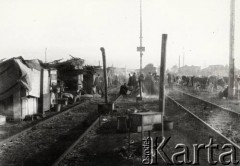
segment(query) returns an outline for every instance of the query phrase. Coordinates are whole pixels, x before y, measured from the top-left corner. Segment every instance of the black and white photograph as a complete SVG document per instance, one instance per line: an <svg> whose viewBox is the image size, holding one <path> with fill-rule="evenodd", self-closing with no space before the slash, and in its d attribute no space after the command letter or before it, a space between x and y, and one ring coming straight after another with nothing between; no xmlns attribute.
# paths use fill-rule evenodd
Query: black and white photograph
<svg viewBox="0 0 240 166"><path fill-rule="evenodd" d="M240 0L234 0L0 0L0 166L132 166L153 165L166 166L170 165L229 166L240 166Z"/></svg>

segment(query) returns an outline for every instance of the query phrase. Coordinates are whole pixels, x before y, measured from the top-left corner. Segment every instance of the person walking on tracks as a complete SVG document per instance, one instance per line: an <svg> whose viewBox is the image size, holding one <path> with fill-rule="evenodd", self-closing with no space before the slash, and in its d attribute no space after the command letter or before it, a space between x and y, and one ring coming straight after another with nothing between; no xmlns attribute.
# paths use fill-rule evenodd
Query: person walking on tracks
<svg viewBox="0 0 240 166"><path fill-rule="evenodd" d="M172 74L168 73L168 77L167 78L170 90L171 89L173 89L173 84L174 80L172 79L174 79Z"/></svg>
<svg viewBox="0 0 240 166"><path fill-rule="evenodd" d="M133 89L133 78L129 72L129 77L128 84L129 90L132 91Z"/></svg>
<svg viewBox="0 0 240 166"><path fill-rule="evenodd" d="M96 88L96 92L97 94L101 94L102 93L101 90L101 82L99 73L95 79L94 84L94 85Z"/></svg>
<svg viewBox="0 0 240 166"><path fill-rule="evenodd" d="M153 78L151 74L151 72L149 72L149 73L146 77L144 81L144 85L146 89L147 94L148 94L152 95L154 92L154 83Z"/></svg>

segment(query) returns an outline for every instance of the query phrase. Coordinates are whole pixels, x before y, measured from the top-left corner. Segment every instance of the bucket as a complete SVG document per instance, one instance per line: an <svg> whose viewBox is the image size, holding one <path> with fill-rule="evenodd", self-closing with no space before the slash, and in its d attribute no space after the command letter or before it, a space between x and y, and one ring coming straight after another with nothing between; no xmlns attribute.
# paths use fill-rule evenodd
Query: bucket
<svg viewBox="0 0 240 166"><path fill-rule="evenodd" d="M56 104L55 106L55 110L56 112L60 112L61 108L61 104Z"/></svg>
<svg viewBox="0 0 240 166"><path fill-rule="evenodd" d="M173 121L165 120L164 121L164 130L172 130L173 128ZM160 124L154 124L154 130L162 130L162 123Z"/></svg>
<svg viewBox="0 0 240 166"><path fill-rule="evenodd" d="M126 133L127 131L127 118L125 117L117 117L117 133Z"/></svg>

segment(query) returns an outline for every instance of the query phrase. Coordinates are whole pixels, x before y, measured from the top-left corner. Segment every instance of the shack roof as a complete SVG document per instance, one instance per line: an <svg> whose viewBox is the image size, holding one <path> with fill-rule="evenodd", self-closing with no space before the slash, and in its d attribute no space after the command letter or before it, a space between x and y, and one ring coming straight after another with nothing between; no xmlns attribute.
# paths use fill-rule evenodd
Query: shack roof
<svg viewBox="0 0 240 166"><path fill-rule="evenodd" d="M42 69L46 68L42 61L38 59L33 59L31 60L25 60L25 61L29 68L35 69L41 71L41 69Z"/></svg>
<svg viewBox="0 0 240 166"><path fill-rule="evenodd" d="M78 58L71 58L71 59L61 62L60 63L61 59L60 60L56 60L52 62L44 64L49 68L52 68L68 70L81 69L83 69L84 61L84 59Z"/></svg>
<svg viewBox="0 0 240 166"><path fill-rule="evenodd" d="M0 64L0 81L1 79L0 86L0 100L2 100L14 94L19 88L19 86L23 87L25 89L30 93L27 94L35 97L39 97L40 93L40 72L34 69L29 68L29 67L25 61L22 57L15 57L10 59L9 59L1 63Z"/></svg>

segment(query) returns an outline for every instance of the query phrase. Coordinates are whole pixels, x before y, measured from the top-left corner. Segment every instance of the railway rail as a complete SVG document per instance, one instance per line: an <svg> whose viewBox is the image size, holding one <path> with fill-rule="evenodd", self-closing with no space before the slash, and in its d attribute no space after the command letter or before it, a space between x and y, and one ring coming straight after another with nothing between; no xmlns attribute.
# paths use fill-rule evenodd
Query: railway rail
<svg viewBox="0 0 240 166"><path fill-rule="evenodd" d="M53 166L58 166L60 162L62 162L69 153L73 151L73 149L77 146L75 145L79 144L90 131L95 129L99 127L101 124L101 120L102 116L99 116L85 131L86 132L83 132L75 142L71 145L69 147L53 164ZM119 99L121 95L118 95L118 91L117 93L112 93L112 94L109 99L109 103L114 103Z"/></svg>
<svg viewBox="0 0 240 166"><path fill-rule="evenodd" d="M221 106L222 105L218 105L218 103L215 103L208 100L206 100L193 94L191 94L183 90L178 90L178 88L175 88L174 90L179 92L182 93L186 94L186 95L197 99L205 102L206 103L210 104L208 105L213 105L213 106L221 108L223 110L229 111L237 114L240 115L240 112L236 112L235 110Z"/></svg>
<svg viewBox="0 0 240 166"><path fill-rule="evenodd" d="M78 135L85 132L89 125L97 119L96 105L95 105L90 101L85 101L87 102L77 104L69 107L65 110L58 113L39 122L0 142L1 149L0 150L0 165L51 165L55 160L72 142L76 140ZM116 88L118 92L118 87L113 87L108 90L110 94L112 93L116 93ZM10 157L14 156L14 160Z"/></svg>
<svg viewBox="0 0 240 166"><path fill-rule="evenodd" d="M180 107L185 110L197 119L206 125L210 128L215 132L222 136L223 138L232 144L237 148L240 150L240 131L239 127L240 123L240 114L231 110L222 107L208 101L201 99L200 98L190 94L177 90L173 90L175 91L170 92L168 96L167 97Z"/></svg>
<svg viewBox="0 0 240 166"><path fill-rule="evenodd" d="M26 125L17 131L12 134L5 134L8 136L4 136L4 134L1 134L2 139L0 139L0 146L9 141L17 137L21 134L30 130L35 126L37 125L45 122L52 118L54 118L54 116L59 116L57 115L62 114L67 111L68 111L81 104L83 102L77 102L62 108L64 109L62 109L60 112L56 112L52 113L48 116L39 120L35 120L31 122L29 123L31 124ZM117 88L114 86L110 87L108 90L108 92L111 99L115 95L110 92L113 90ZM4 125L3 125L0 127L4 128ZM17 124L21 123L23 122L20 122Z"/></svg>
<svg viewBox="0 0 240 166"><path fill-rule="evenodd" d="M97 109L92 105L98 101L93 102L89 101L72 107L66 111L58 114L59 115L52 118L48 118L47 123L42 122L35 125L26 131L18 134L10 139L6 140L6 142L0 145L1 146L0 153L0 165L6 165L6 163L12 165L60 165L61 161L66 160L66 156L73 151L73 149L87 137L91 131L95 130L100 126L99 123L100 118L97 116L95 111L89 112L89 110ZM232 138L231 135L226 135L226 132L221 132L226 130L228 134L240 133L238 129L237 129L239 117L237 113L230 111L226 111L225 108L218 107L216 104L196 98L192 95L185 94L181 91L176 91L174 92L170 92L167 98L177 106L188 113L200 123L204 124L212 131L234 146L239 150L240 150L239 142ZM120 96L117 95L118 91L116 88L109 89L109 101L112 103L116 102ZM230 123L235 125L229 130ZM44 139L43 140L44 135L49 135ZM210 123L212 119L215 123ZM43 139L39 143L38 139ZM127 99L123 99L123 106L125 100ZM134 100L130 101L134 103ZM12 158L14 155L14 161ZM151 104L147 102L146 104ZM220 124L221 122L225 124ZM20 152L24 151L24 153Z"/></svg>
<svg viewBox="0 0 240 166"><path fill-rule="evenodd" d="M49 120L55 116L59 116L57 115L62 114L65 112L70 110L80 104L82 103L78 102L72 105L68 105L70 106L64 108L61 112L57 112L40 120L34 123L29 125L28 127L24 128L18 132L17 132L14 134L8 137L7 137L0 141L0 146L1 146L7 142L13 139L26 132L30 130L35 126L39 124L47 122Z"/></svg>
<svg viewBox="0 0 240 166"><path fill-rule="evenodd" d="M104 159L98 159L102 157L97 157L95 151L99 155L107 155L107 157L111 158L109 152L104 152L103 154L99 153L99 150L94 151L91 148L90 153L87 149L90 147L95 147L94 142L99 139L107 138L105 134L101 135L99 132L97 135L95 131L98 127L96 120L95 123L82 135L80 137L58 160L54 163L54 166L81 164L82 165L89 165L99 163L101 165ZM240 151L239 145L238 145L230 140L207 123L193 113L192 112L170 96L167 96L167 101L168 99L167 106L171 105L171 107L175 106L180 107L181 111L180 110L176 113L175 118L179 118L178 114L186 112L186 114L180 116L182 118L177 122L183 122L186 117L190 117L190 122L186 125L189 127L195 126L192 130L198 126L205 126L200 129L204 136L192 138L195 142L197 140L202 142L201 138L205 139L205 142L208 137L214 138L215 143L221 145L224 143L230 143L235 146ZM153 101L154 98L150 99L145 97L146 102L142 103L144 106L140 109L143 110L146 105L146 109L158 111L158 100ZM136 101L132 100L128 103L124 99L119 101L117 106L128 108L130 103L133 107L133 102L137 107ZM207 156L204 156L200 161L207 163ZM187 133L186 129L182 126L176 126L181 129ZM176 138L177 136L174 137L178 141L185 138ZM116 133L112 133L110 139L115 138L112 136ZM173 115L175 111L171 111L171 115ZM121 137L121 135L117 135L116 137ZM216 153L214 158L218 157ZM114 129L114 125L109 125L112 126ZM194 132L200 132L195 130ZM211 133L209 136L207 133ZM84 139L86 141L80 141ZM93 161L95 158L97 161ZM102 146L100 145L95 148ZM186 134L185 136L190 136ZM174 133L176 134L176 130ZM99 144L101 143L97 141ZM108 142L108 140L105 141ZM183 136L185 135L180 135ZM187 140L189 139L184 139Z"/></svg>

